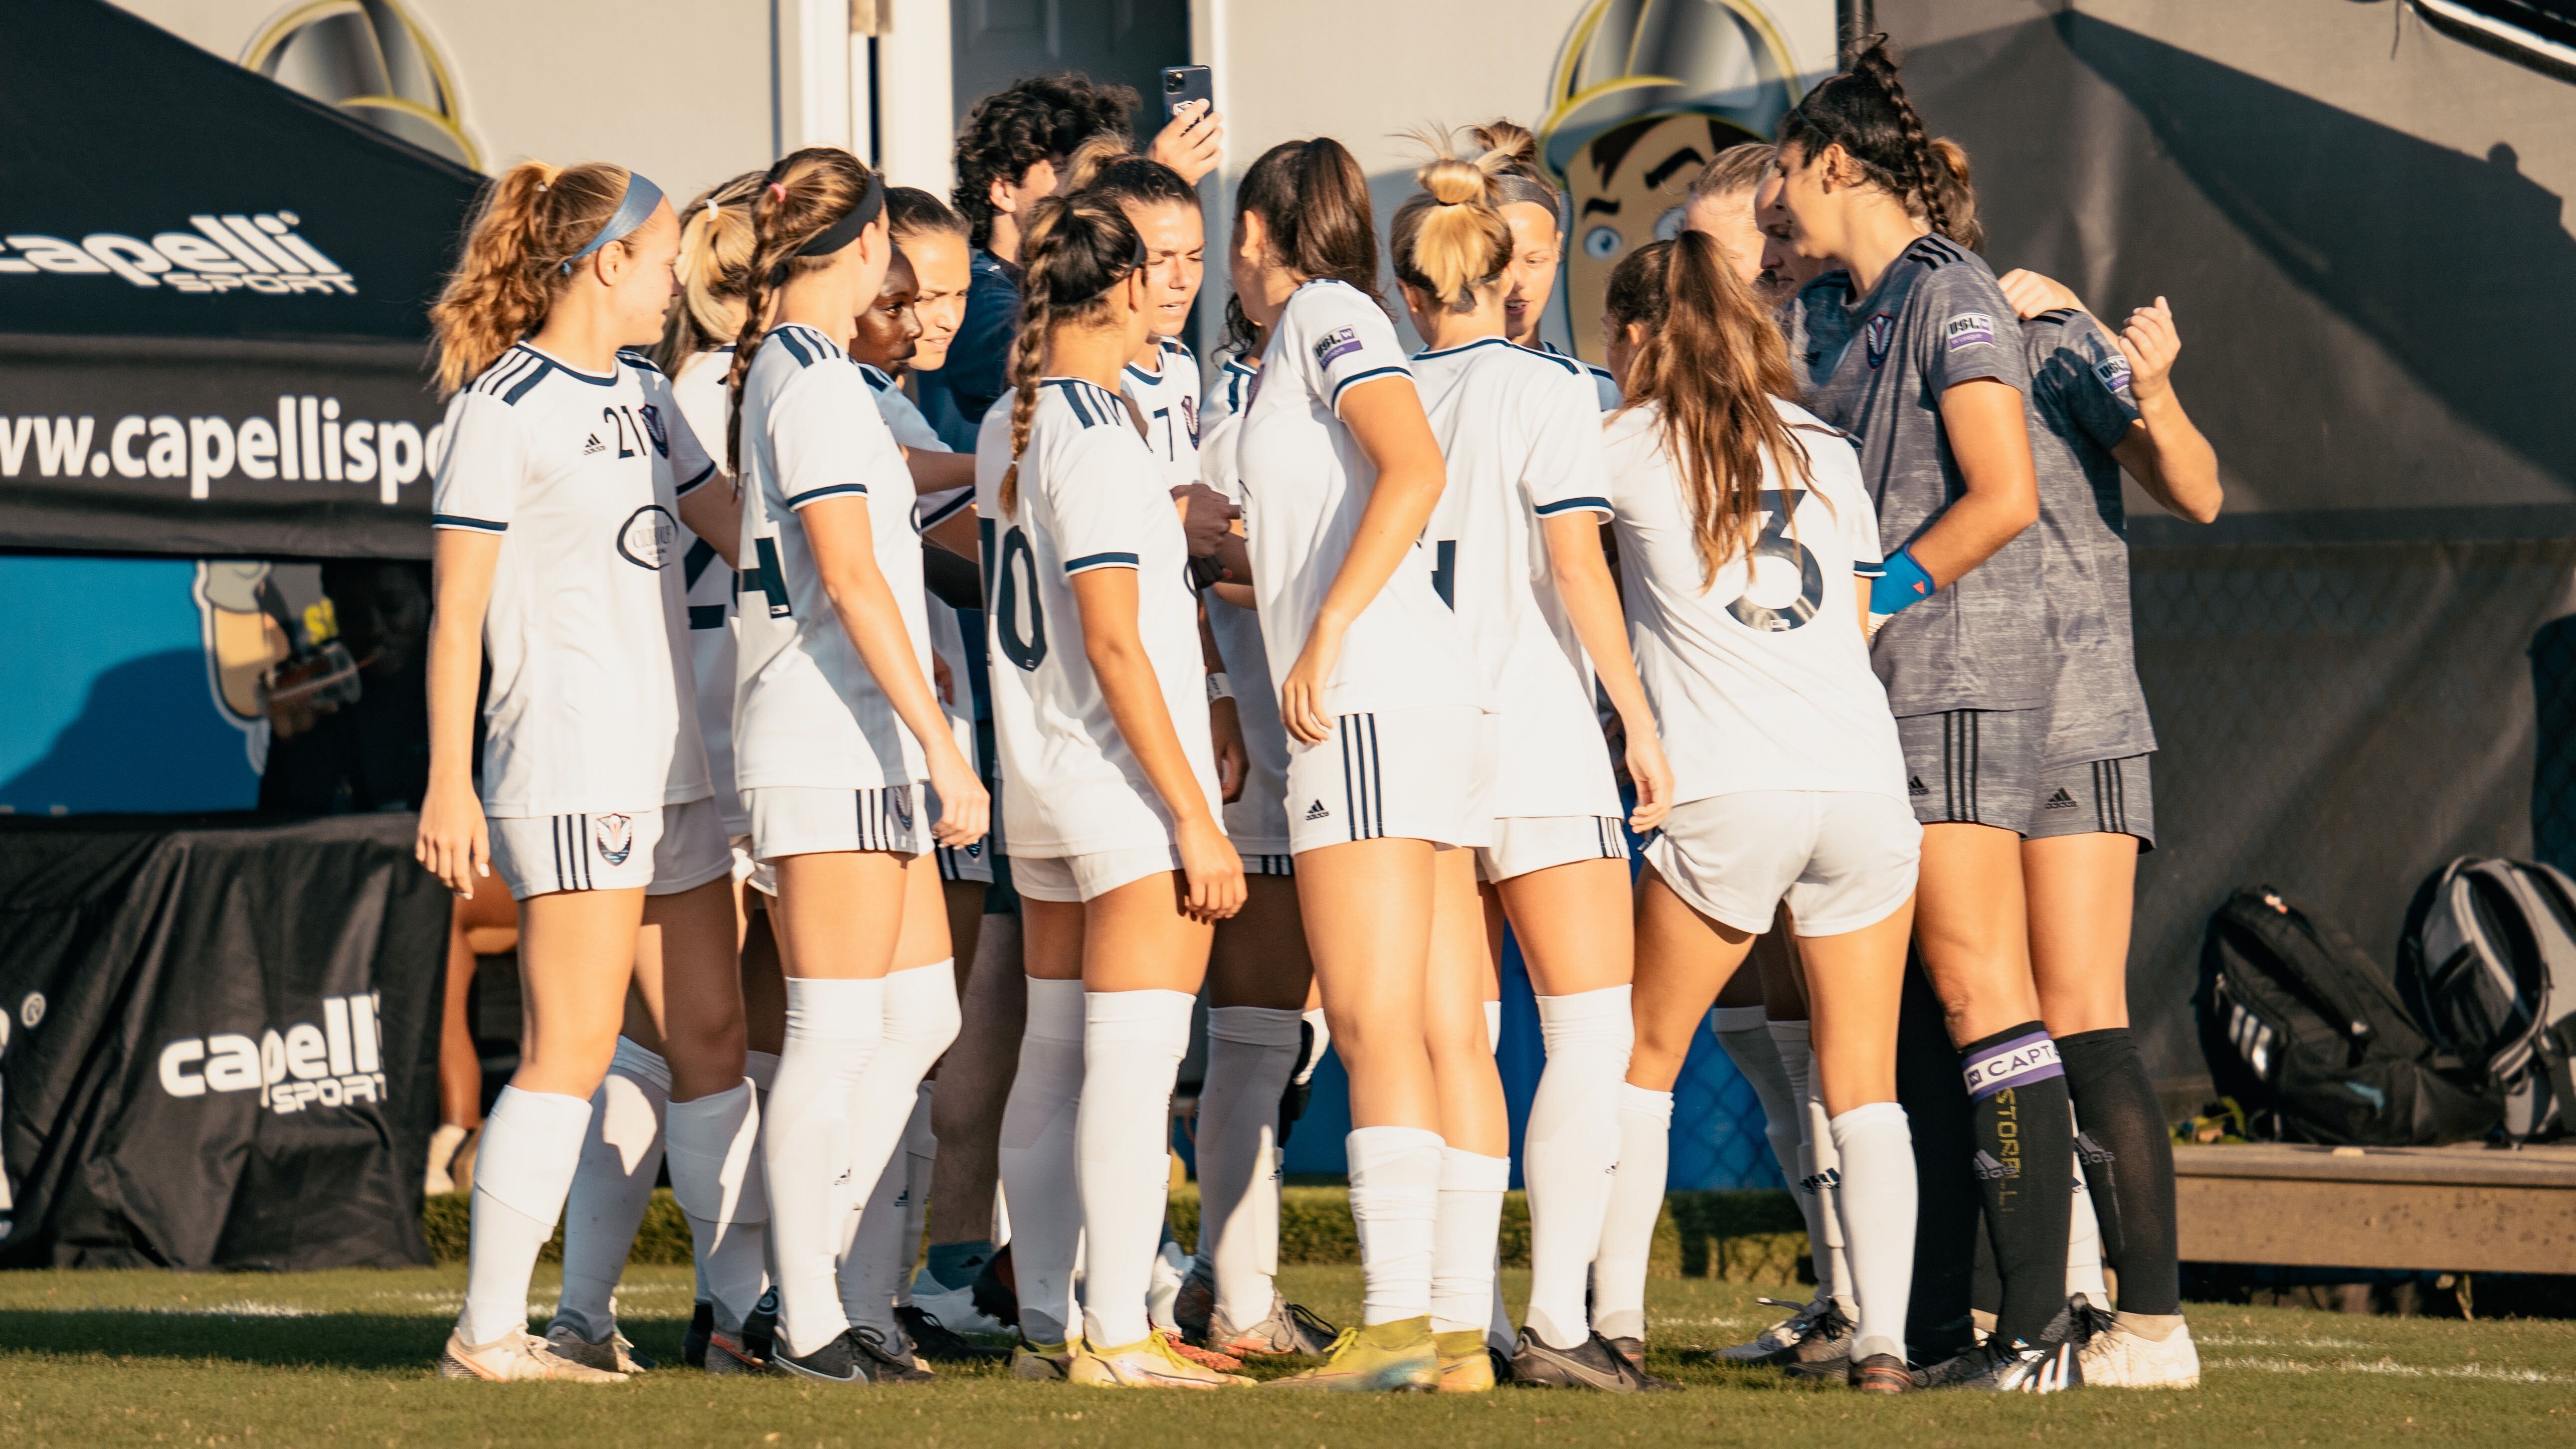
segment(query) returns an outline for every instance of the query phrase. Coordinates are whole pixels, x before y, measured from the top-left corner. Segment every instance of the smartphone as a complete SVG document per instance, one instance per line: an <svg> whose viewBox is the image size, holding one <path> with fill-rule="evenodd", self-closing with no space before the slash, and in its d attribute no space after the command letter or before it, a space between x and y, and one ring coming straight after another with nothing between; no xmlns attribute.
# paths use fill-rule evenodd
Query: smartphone
<svg viewBox="0 0 2576 1449"><path fill-rule="evenodd" d="M1213 108L1212 70L1204 65L1164 67L1161 72L1163 114L1168 122L1181 106L1192 101L1206 102L1208 110Z"/></svg>

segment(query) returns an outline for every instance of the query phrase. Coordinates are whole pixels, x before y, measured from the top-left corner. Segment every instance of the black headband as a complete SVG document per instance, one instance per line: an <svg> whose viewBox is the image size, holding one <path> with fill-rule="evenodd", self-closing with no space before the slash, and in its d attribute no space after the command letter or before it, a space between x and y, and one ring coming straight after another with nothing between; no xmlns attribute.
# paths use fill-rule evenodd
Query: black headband
<svg viewBox="0 0 2576 1449"><path fill-rule="evenodd" d="M881 176L871 175L867 189L857 204L839 220L818 234L793 254L797 258L829 255L842 249L857 238L885 209L885 187ZM783 286L788 274L788 261L781 261L772 268L769 284L773 287Z"/></svg>
<svg viewBox="0 0 2576 1449"><path fill-rule="evenodd" d="M1127 277L1145 269L1150 263L1150 253L1140 233L1132 230L1133 247L1126 266L1111 273L1100 288L1082 297L1063 299L1060 305L1069 306L1082 305L1097 297L1104 295L1109 288L1116 285Z"/></svg>

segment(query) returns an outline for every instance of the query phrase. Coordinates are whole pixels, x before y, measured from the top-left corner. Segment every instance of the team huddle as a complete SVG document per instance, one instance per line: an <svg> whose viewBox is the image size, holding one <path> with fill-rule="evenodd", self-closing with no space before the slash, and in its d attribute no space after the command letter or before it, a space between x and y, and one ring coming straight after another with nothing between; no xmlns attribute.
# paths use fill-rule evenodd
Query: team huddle
<svg viewBox="0 0 2576 1449"><path fill-rule="evenodd" d="M1136 150L1120 90L1053 76L986 98L960 132L954 206L830 147L801 150L677 208L624 167L519 165L494 181L434 320L450 413L435 488L430 771L418 855L460 895L498 883L520 901L526 1042L478 1152L467 1298L439 1366L450 1377L610 1382L648 1367L617 1332L613 1290L660 1170L691 1226L699 1286L687 1357L707 1371L870 1385L929 1381L933 1362L1007 1353L1013 1376L1114 1387L1249 1389L1246 1359L1298 1360L1269 1390L1474 1392L1507 1383L1647 1393L1645 1285L1681 1063L1702 1020L1754 1088L1813 1245L1814 1297L1725 1357L1875 1392L2192 1386L2199 1367L2180 1309L2170 1146L2125 1014L2130 882L2153 833L2150 724L2131 658L2122 478L2186 518L2216 515L2217 463L2170 390L2179 341L2161 298L2113 330L2048 278L1986 268L1965 153L1926 132L1876 45L1790 111L1777 138L1709 159L1671 233L1616 263L1597 368L1541 340L1568 219L1530 134L1506 121L1422 138L1417 190L1378 233L1365 172L1329 138L1273 145L1241 174L1227 236L1206 237L1199 192L1222 133L1202 103ZM1278 1289L1281 1147L1328 1045L1346 1073L1363 1322L1338 1332ZM1519 1156L1530 1212L1531 1295L1516 1328L1496 1284L1511 1135L1496 1058L1505 930L1530 970L1546 1053ZM1203 996L1206 1050L1194 1132L1202 1215L1193 1252L1165 1230L1173 1092ZM1224 355L1209 375L1183 339L1214 239L1230 278ZM561 1220L565 1289L543 1337L525 1318L531 1272ZM976 968L987 900L1017 895L1019 961Z"/></svg>

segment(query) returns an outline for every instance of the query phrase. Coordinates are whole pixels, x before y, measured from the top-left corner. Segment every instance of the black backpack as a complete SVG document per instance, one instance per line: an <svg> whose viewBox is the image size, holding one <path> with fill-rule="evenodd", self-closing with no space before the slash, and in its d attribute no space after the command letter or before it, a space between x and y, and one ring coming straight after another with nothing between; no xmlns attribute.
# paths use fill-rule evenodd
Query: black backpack
<svg viewBox="0 0 2576 1449"><path fill-rule="evenodd" d="M2374 1146L2434 1145L2482 1137L2497 1124L2500 1109L2444 1060L2410 1017L2385 971L2335 925L2312 917L2269 887L2237 891L2211 919L2204 945L2202 981L2195 1003L2205 1056L2219 1091L2241 1103L2259 1132L2283 1140Z"/></svg>
<svg viewBox="0 0 2576 1449"><path fill-rule="evenodd" d="M2410 906L2399 948L2398 982L2402 997L2435 1044L2451 1054L2500 1101L2507 1135L2520 1142L2564 1130L2576 1113L2576 1082L2571 1082L2570 1056L2576 1056L2576 883L2546 864L2462 857L2427 879Z"/></svg>

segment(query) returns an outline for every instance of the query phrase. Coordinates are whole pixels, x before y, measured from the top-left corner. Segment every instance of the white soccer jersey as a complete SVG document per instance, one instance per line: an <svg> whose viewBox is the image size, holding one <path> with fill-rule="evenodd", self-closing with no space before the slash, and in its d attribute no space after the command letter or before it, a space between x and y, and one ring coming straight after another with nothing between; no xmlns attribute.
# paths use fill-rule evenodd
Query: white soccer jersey
<svg viewBox="0 0 2576 1449"><path fill-rule="evenodd" d="M1318 279L1291 296L1271 335L1234 441L1259 613L1274 685L1293 667L1353 540L1375 482L1375 468L1337 415L1341 398L1354 386L1413 385L1388 315L1363 293L1343 282ZM1414 548L1351 625L1321 704L1325 716L1419 707L1484 705L1486 694L1457 621L1434 589L1429 549Z"/></svg>
<svg viewBox="0 0 2576 1449"><path fill-rule="evenodd" d="M1199 363L1190 349L1176 339L1158 338L1156 371L1148 371L1131 362L1121 372L1121 390L1136 406L1144 422L1147 446L1164 465L1168 487L1181 487L1200 481L1199 452L1203 427Z"/></svg>
<svg viewBox="0 0 2576 1449"><path fill-rule="evenodd" d="M925 778L924 753L858 654L826 595L799 510L825 499L858 497L867 505L876 564L889 586L924 678L931 674L920 545L913 528L914 486L863 377L836 342L812 327L791 324L768 331L745 379L740 426L746 572L741 593L741 649L735 733L738 784L746 792L765 786L864 789L904 786Z"/></svg>
<svg viewBox="0 0 2576 1449"><path fill-rule="evenodd" d="M1552 342L1542 341L1540 350L1547 355L1560 358L1583 371L1589 380L1596 399L1599 411L1605 414L1616 410L1622 405L1623 399L1618 383L1608 370L1561 350Z"/></svg>
<svg viewBox="0 0 2576 1449"><path fill-rule="evenodd" d="M1858 614L1858 580L1877 577L1881 555L1876 514L1849 441L1802 409L1782 400L1774 403L1808 453L1813 484L1801 488L1792 470L1766 469L1760 534L1749 559L1740 553L1705 582L1688 500L1661 447L1659 407L1640 407L1610 422L1606 441L1630 632L1640 673L1676 773L1675 804L1742 791L1855 791L1907 799L1903 757L1886 693L1873 671Z"/></svg>
<svg viewBox="0 0 2576 1449"><path fill-rule="evenodd" d="M1019 468L1016 510L1001 507L1001 481L1009 466L1008 395L995 403L979 446L977 498L985 571L989 672L1007 839L1013 856L1065 856L1166 846L1173 841L1172 817L1112 718L1087 657L1072 582L1074 575L1101 568L1134 568L1139 578L1139 632L1172 719L1213 816L1219 801L1186 539L1160 466L1137 433L1123 396L1080 379L1045 378ZM1003 416L998 440L990 419Z"/></svg>
<svg viewBox="0 0 2576 1449"><path fill-rule="evenodd" d="M502 540L483 632L490 672L481 794L487 816L633 813L709 797L710 786L691 688L676 516L676 495L707 481L715 468L673 400L668 380L641 359L623 355L609 376L584 373L520 342L451 400L446 417L446 452L433 489L433 527L486 533Z"/></svg>
<svg viewBox="0 0 2576 1449"><path fill-rule="evenodd" d="M940 696L940 705L948 720L951 734L970 765L978 760L974 707L963 627L955 609L925 588L925 611L931 652L948 669L954 698ZM893 377L872 365L859 363L860 370L893 437L901 447L943 453L954 451L940 439ZM913 527L918 535L975 502L972 487L962 487L916 498Z"/></svg>
<svg viewBox="0 0 2576 1449"><path fill-rule="evenodd" d="M707 755L714 797L728 837L749 833L749 815L736 788L733 747L733 710L738 662L737 573L684 523L678 525L698 722ZM682 364L671 384L678 410L710 452L722 449L732 405L725 384L734 349L727 346L699 353Z"/></svg>
<svg viewBox="0 0 2576 1449"><path fill-rule="evenodd" d="M1290 854L1290 839L1282 792L1288 761L1288 742L1279 713L1257 610L1236 607L1211 589L1202 595L1208 625L1234 691L1247 754L1247 780L1241 797L1225 806L1225 828L1242 853L1248 856L1284 856ZM1244 498L1236 467L1236 439L1256 368L1239 359L1229 359L1219 370L1216 390L1208 398L1201 417L1200 481L1240 505Z"/></svg>
<svg viewBox="0 0 2576 1449"><path fill-rule="evenodd" d="M1433 549L1435 582L1465 627L1500 719L1500 746L1491 801L1496 817L1623 814L1605 740L1594 707L1593 672L1558 598L1539 520L1569 512L1610 513L1600 417L1589 378L1569 359L1525 349L1496 336L1414 356L1413 373L1448 469L1448 486L1425 534Z"/></svg>

